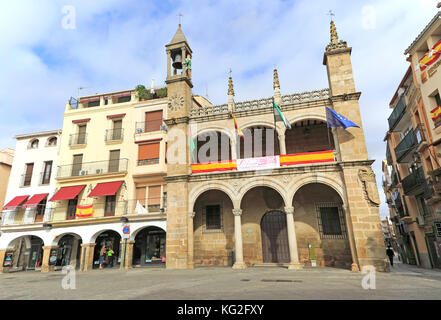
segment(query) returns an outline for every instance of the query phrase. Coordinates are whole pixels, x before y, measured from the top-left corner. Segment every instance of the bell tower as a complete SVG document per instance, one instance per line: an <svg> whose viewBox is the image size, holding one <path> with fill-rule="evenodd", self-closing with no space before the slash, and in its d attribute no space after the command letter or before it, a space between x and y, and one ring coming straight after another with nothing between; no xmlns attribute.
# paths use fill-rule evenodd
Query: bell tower
<svg viewBox="0 0 441 320"><path fill-rule="evenodd" d="M170 43L166 45L167 63L167 78L166 78L168 102L165 122L168 128L167 133L167 174L166 178L167 184L167 218L166 249L167 255L166 268L177 269L193 268L193 263L191 245L193 237L192 219L190 223L189 212L193 210L188 206L188 178L191 173L191 167L189 139L189 117L192 101L191 61L192 51L179 25L178 29Z"/></svg>

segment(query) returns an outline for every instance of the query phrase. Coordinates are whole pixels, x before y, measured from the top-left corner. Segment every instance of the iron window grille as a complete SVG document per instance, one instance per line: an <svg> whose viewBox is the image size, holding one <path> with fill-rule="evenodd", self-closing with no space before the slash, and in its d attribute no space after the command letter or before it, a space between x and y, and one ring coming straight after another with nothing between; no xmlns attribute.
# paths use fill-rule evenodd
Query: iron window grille
<svg viewBox="0 0 441 320"><path fill-rule="evenodd" d="M223 231L223 212L221 204L208 204L203 207L202 221L203 229L203 233L217 233ZM217 212L219 214L216 214L216 210Z"/></svg>
<svg viewBox="0 0 441 320"><path fill-rule="evenodd" d="M341 204L333 202L324 202L322 203L316 203L316 207L318 226L319 231L321 239L346 239L347 235L345 219Z"/></svg>

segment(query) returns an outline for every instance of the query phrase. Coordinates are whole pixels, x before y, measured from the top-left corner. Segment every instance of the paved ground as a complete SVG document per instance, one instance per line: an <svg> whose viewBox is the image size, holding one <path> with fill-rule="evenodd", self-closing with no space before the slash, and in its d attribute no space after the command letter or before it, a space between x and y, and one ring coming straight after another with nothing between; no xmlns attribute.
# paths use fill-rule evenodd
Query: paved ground
<svg viewBox="0 0 441 320"><path fill-rule="evenodd" d="M192 270L168 270L161 268L138 268L123 272L116 270L96 270L84 273L76 273L76 289L67 290L62 288L62 281L65 275L60 272L42 273L32 271L0 274L0 299L153 299L196 299L200 300L207 299L265 299L362 299L441 299L441 271L420 269L416 267L399 264L389 273L376 273L376 289L366 290L362 288L362 279L366 275L345 270L330 268L306 268L300 271L281 268L254 267L243 270L235 270L219 267L199 268Z"/></svg>

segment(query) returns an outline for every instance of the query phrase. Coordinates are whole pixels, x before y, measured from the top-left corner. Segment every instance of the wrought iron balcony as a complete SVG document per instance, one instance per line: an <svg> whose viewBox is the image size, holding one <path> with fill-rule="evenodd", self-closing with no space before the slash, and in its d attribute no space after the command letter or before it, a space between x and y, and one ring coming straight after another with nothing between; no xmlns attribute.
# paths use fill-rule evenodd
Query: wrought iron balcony
<svg viewBox="0 0 441 320"><path fill-rule="evenodd" d="M413 195L419 192L416 191L423 191L426 184L426 180L424 176L423 168L419 167L406 177L402 180L402 184L404 193L407 195ZM422 190L419 189L420 186Z"/></svg>
<svg viewBox="0 0 441 320"><path fill-rule="evenodd" d="M41 172L40 175L39 181L39 185L46 185L50 184L51 172L52 171L48 171L46 172Z"/></svg>
<svg viewBox="0 0 441 320"><path fill-rule="evenodd" d="M401 98L394 109L393 110L389 118L388 117L389 129L390 131L394 131L393 130L398 123L399 121L402 117L406 108L406 105L404 96L401 97Z"/></svg>
<svg viewBox="0 0 441 320"><path fill-rule="evenodd" d="M86 144L87 142L87 133L83 133L85 134L71 134L70 137L69 142L69 146L82 145Z"/></svg>
<svg viewBox="0 0 441 320"><path fill-rule="evenodd" d="M26 187L31 185L32 176L32 172L31 174L25 174L21 175L20 187Z"/></svg>
<svg viewBox="0 0 441 320"><path fill-rule="evenodd" d="M162 130L163 120L164 119L159 119L155 120L151 120L146 122L136 122L135 125L135 134L139 134L149 132L154 132Z"/></svg>
<svg viewBox="0 0 441 320"><path fill-rule="evenodd" d="M415 133L417 142L418 145L422 143L423 142L427 141L426 138L425 128L423 123L419 123L415 129Z"/></svg>
<svg viewBox="0 0 441 320"><path fill-rule="evenodd" d="M58 166L57 178L76 177L78 176L97 175L111 173L123 172L127 171L128 167L128 159L117 159L113 160L92 162L87 162L75 164L66 165Z"/></svg>
<svg viewBox="0 0 441 320"><path fill-rule="evenodd" d="M418 144L417 137L413 129L411 129L401 141L395 149L396 159L397 157L397 162L409 162L410 160L408 156L413 154L411 153Z"/></svg>
<svg viewBox="0 0 441 320"><path fill-rule="evenodd" d="M105 141L116 141L123 140L124 136L124 129L122 128L118 128L120 129L112 129L106 130L105 139Z"/></svg>

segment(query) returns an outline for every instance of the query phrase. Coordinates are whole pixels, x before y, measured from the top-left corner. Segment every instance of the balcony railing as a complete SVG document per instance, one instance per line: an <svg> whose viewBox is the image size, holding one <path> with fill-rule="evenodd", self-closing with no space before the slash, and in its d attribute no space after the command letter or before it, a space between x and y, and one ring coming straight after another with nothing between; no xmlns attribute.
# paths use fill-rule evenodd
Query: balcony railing
<svg viewBox="0 0 441 320"><path fill-rule="evenodd" d="M402 182L403 190L406 195L411 194L411 192L415 189L420 186L424 186L426 184L426 180L424 176L423 168L421 167L420 167L414 171L402 180Z"/></svg>
<svg viewBox="0 0 441 320"><path fill-rule="evenodd" d="M391 154L390 149L389 143L387 143L386 148L386 155L387 163L388 165L392 165L393 163Z"/></svg>
<svg viewBox="0 0 441 320"><path fill-rule="evenodd" d="M411 129L401 141L395 149L396 159L397 157L397 162L401 162L405 157L407 155L416 147L418 143L417 138L413 129Z"/></svg>
<svg viewBox="0 0 441 320"><path fill-rule="evenodd" d="M87 133L83 133L85 134L71 134L70 137L69 142L69 146L82 145L86 144L87 142Z"/></svg>
<svg viewBox="0 0 441 320"><path fill-rule="evenodd" d="M102 174L123 172L127 171L128 167L128 159L118 159L114 160L92 162L88 162L76 164L58 166L57 174L57 178L75 177L79 176L96 175Z"/></svg>
<svg viewBox="0 0 441 320"><path fill-rule="evenodd" d="M39 181L39 185L46 185L50 184L51 172L52 171L48 171L46 172L41 172L40 175Z"/></svg>
<svg viewBox="0 0 441 320"><path fill-rule="evenodd" d="M426 141L426 137L425 128L423 123L419 123L415 129L415 133L417 142L418 145Z"/></svg>
<svg viewBox="0 0 441 320"><path fill-rule="evenodd" d="M399 121L402 117L406 108L406 105L404 96L401 97L401 98L394 109L393 110L389 118L388 117L389 126L389 130L392 131L395 127Z"/></svg>
<svg viewBox="0 0 441 320"><path fill-rule="evenodd" d="M114 141L123 140L124 136L124 129L122 128L118 128L120 129L114 129L106 130L105 141Z"/></svg>
<svg viewBox="0 0 441 320"><path fill-rule="evenodd" d="M163 119L159 119L157 120L153 120L145 122L136 122L135 125L135 134L139 134L149 132L156 132L161 130L161 127L163 123Z"/></svg>
<svg viewBox="0 0 441 320"><path fill-rule="evenodd" d="M33 174L24 174L22 175L21 176L20 187L26 187L31 185L32 175Z"/></svg>
<svg viewBox="0 0 441 320"><path fill-rule="evenodd" d="M19 207L14 210L2 211L2 220L1 224L4 226L13 225L22 225L38 223L43 223L51 220L53 209L47 206L49 205L37 205L36 207L30 208L24 209L26 208Z"/></svg>

